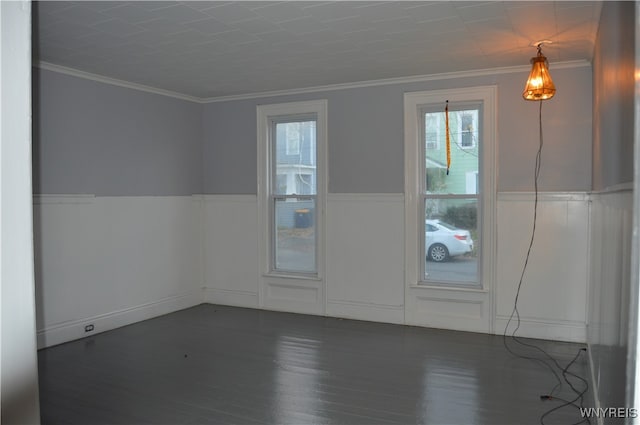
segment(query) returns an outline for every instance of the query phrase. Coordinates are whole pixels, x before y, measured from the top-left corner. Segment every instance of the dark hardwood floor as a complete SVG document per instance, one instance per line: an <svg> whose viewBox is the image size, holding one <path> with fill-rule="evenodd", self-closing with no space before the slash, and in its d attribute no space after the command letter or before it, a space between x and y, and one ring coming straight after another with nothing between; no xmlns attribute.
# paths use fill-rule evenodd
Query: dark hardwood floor
<svg viewBox="0 0 640 425"><path fill-rule="evenodd" d="M539 363L514 357L506 351L500 336L449 331L273 312L203 304L196 307L40 351L39 370L42 424L456 424L538 424L542 414L561 402L540 400L539 395L550 393L556 382L552 374ZM565 366L573 357L581 345L535 340ZM545 424L569 424L581 421L580 414L575 408L566 408L546 417ZM587 354L581 354L571 371L587 377ZM565 383L557 396L572 399L573 394Z"/></svg>

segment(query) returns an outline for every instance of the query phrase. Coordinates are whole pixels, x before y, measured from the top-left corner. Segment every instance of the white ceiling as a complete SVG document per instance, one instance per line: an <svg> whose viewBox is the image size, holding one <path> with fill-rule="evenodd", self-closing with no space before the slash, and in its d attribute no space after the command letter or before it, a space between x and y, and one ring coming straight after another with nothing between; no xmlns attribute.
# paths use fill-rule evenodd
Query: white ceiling
<svg viewBox="0 0 640 425"><path fill-rule="evenodd" d="M88 1L64 2L44 1L34 5L34 55L36 60L200 98L208 98L400 77L523 65L536 53L531 43L541 40L554 41L542 49L551 63L592 59L601 3L590 1L521 1L499 2L457 1L394 1L388 2L356 1L288 1L282 2L260 1L138 1Z"/></svg>

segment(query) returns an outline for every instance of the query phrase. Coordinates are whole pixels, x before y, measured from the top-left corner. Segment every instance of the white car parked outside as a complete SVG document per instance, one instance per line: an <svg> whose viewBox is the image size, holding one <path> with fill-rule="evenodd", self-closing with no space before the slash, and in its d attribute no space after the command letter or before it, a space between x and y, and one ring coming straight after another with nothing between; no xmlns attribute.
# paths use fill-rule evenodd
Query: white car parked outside
<svg viewBox="0 0 640 425"><path fill-rule="evenodd" d="M426 258L428 261L441 262L449 260L452 256L457 256L472 252L473 248L473 241L468 230L458 229L451 225L438 220L427 219L425 222L425 238Z"/></svg>

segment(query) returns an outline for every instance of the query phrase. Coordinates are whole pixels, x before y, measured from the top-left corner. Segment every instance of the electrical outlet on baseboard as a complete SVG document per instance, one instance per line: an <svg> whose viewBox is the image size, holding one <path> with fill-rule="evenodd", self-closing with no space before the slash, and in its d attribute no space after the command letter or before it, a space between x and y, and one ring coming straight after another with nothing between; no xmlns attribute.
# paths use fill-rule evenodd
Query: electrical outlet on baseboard
<svg viewBox="0 0 640 425"><path fill-rule="evenodd" d="M94 328L94 324L88 324L84 326L84 330L86 334L87 333L94 331L95 327Z"/></svg>

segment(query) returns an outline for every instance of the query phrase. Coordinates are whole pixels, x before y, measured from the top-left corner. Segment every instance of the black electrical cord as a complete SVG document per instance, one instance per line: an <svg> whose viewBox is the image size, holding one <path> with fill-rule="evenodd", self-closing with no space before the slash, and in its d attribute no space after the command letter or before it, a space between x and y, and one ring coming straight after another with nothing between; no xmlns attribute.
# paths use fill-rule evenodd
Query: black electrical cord
<svg viewBox="0 0 640 425"><path fill-rule="evenodd" d="M584 395L588 390L588 383L585 378L568 371L584 349L579 350L571 362L563 368L555 358L539 346L520 340L516 335L521 323L520 314L518 308L518 301L535 238L536 231L539 190L538 184L541 166L542 150L544 143L542 121L542 100L539 100L539 145L536 156L534 171L534 201L532 230L527 252L517 288L512 312L507 322L503 335L503 343L506 350L514 356L536 362L547 368L555 376L556 384L548 395L539 396L541 400L558 400L564 403L551 409L541 415L540 420L541 425L545 425L544 419L553 412L569 406L579 409L584 408ZM513 341L521 346L533 349L541 353L544 358L529 356L515 352L507 343L507 335L510 324L516 317L516 325L510 336ZM569 401L554 396L555 389L562 388L562 381L556 369L561 371L563 379L576 395L575 399ZM578 379L584 384L584 389L580 392L569 380L568 375ZM580 424L586 422L590 424L589 418L585 418L575 424ZM551 361L551 363L547 362L545 358ZM579 399L580 403L576 404Z"/></svg>
<svg viewBox="0 0 640 425"><path fill-rule="evenodd" d="M572 360L566 367L562 369L562 373L565 380L576 394L576 397L572 400L567 400L562 398L549 396L539 396L543 400L558 400L563 402L563 403L545 412L540 418L540 423L544 425L544 418L554 412L566 407L572 406L581 410L584 411L584 396L589 389L588 382L583 378L569 371L569 369L575 362L583 351L587 349L581 349L576 354ZM582 391L578 391L571 383L566 376L570 375L582 381L585 385ZM590 424L590 421L588 417L584 417L583 419L570 425L578 425L586 422ZM580 399L580 404L578 405L574 404Z"/></svg>

